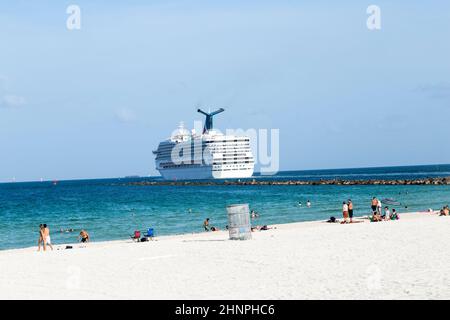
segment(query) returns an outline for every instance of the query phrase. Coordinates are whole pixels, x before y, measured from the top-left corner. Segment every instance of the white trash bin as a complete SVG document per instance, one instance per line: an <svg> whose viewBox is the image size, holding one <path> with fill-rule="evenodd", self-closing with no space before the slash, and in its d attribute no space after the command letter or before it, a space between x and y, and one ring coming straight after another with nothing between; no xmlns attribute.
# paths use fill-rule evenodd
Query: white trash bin
<svg viewBox="0 0 450 320"><path fill-rule="evenodd" d="M249 208L249 204L236 204L227 206L228 218L229 240L248 240L252 238L251 231L250 217Z"/></svg>

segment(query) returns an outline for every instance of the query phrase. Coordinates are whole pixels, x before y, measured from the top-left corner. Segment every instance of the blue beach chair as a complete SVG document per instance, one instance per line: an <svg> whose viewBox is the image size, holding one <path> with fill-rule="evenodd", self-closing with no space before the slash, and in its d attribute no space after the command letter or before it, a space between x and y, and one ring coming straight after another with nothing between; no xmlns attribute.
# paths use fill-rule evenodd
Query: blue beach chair
<svg viewBox="0 0 450 320"><path fill-rule="evenodd" d="M144 236L147 238L150 238L152 241L154 237L154 229L152 228L148 228L147 232Z"/></svg>

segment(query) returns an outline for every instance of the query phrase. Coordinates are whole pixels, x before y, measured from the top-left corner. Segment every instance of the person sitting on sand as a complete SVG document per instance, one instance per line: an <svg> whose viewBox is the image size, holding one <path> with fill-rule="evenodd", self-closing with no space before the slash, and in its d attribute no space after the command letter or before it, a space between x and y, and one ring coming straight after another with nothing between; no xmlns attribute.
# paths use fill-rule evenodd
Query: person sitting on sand
<svg viewBox="0 0 450 320"><path fill-rule="evenodd" d="M334 216L331 216L329 220L325 221L328 223L339 223L339 219L338 221Z"/></svg>
<svg viewBox="0 0 450 320"><path fill-rule="evenodd" d="M385 209L384 220L387 221L391 219L391 214L388 206L386 206Z"/></svg>
<svg viewBox="0 0 450 320"><path fill-rule="evenodd" d="M440 216L449 216L450 212L448 204L447 206L444 206L440 212Z"/></svg>
<svg viewBox="0 0 450 320"><path fill-rule="evenodd" d="M46 244L47 246L48 244L53 252L53 247L52 247L50 235L50 231L47 225L45 223L43 226L43 248L45 252L46 250Z"/></svg>
<svg viewBox="0 0 450 320"><path fill-rule="evenodd" d="M215 232L215 231L219 231L219 228L212 226L211 225L210 231Z"/></svg>
<svg viewBox="0 0 450 320"><path fill-rule="evenodd" d="M206 218L203 224L203 226L205 230L206 231L210 231L209 228L209 220L211 219L207 218Z"/></svg>
<svg viewBox="0 0 450 320"><path fill-rule="evenodd" d="M374 222L378 222L382 221L382 218L380 214L379 215L377 211L375 211L374 213L373 211L373 215L370 218L371 221Z"/></svg>
<svg viewBox="0 0 450 320"><path fill-rule="evenodd" d="M349 213L348 214L349 207L348 209L348 205L344 200L342 209L343 215L343 221L341 223L343 224L348 223Z"/></svg>
<svg viewBox="0 0 450 320"><path fill-rule="evenodd" d="M269 227L266 225L260 226L258 225L254 227L251 227L251 231L254 232L255 230L258 231L264 231L272 229L275 229L270 227Z"/></svg>
<svg viewBox="0 0 450 320"><path fill-rule="evenodd" d="M87 231L83 230L81 230L78 238L79 238L82 243L86 243L90 241L90 237Z"/></svg>
<svg viewBox="0 0 450 320"><path fill-rule="evenodd" d="M399 220L399 217L400 219L398 212L397 214L396 209L392 209L391 220Z"/></svg>
<svg viewBox="0 0 450 320"><path fill-rule="evenodd" d="M43 246L43 224L40 224L39 227L39 231L38 246L38 250L36 251L40 251L41 247L41 242Z"/></svg>

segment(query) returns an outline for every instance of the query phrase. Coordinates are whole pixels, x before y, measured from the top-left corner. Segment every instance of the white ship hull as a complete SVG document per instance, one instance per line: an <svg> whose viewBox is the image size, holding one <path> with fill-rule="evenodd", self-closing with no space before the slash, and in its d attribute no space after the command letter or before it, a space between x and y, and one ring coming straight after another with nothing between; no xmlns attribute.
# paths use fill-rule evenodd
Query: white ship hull
<svg viewBox="0 0 450 320"><path fill-rule="evenodd" d="M212 179L227 179L250 178L253 174L253 169L238 170L222 171L213 171L212 166L205 166L193 168L160 169L159 171L162 177L166 180L189 180Z"/></svg>

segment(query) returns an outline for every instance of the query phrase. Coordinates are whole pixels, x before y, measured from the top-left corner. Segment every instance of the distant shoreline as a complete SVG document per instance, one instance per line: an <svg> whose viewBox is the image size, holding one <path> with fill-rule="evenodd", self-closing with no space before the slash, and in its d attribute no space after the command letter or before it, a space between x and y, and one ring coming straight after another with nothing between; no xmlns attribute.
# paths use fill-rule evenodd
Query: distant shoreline
<svg viewBox="0 0 450 320"><path fill-rule="evenodd" d="M239 181L241 180L210 181L212 180L204 181L142 181L125 183L126 186L216 186L229 185L233 186L272 185L450 185L450 177L432 177L434 178L412 179L370 179L364 180L360 179L356 180L336 179L306 180L297 180L293 179L285 180L256 180L258 179Z"/></svg>

